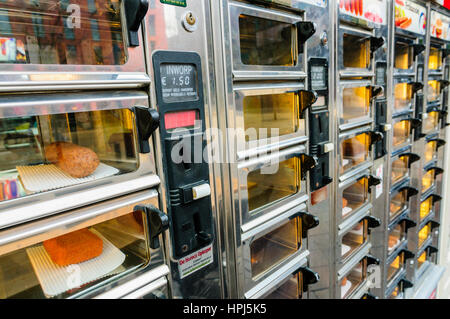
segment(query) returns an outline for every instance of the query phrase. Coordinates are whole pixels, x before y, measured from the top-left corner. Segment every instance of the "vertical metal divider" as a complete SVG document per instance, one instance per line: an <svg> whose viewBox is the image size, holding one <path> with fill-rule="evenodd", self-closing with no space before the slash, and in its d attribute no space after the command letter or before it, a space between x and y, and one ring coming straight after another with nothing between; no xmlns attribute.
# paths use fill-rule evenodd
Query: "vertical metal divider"
<svg viewBox="0 0 450 319"><path fill-rule="evenodd" d="M161 140L160 132L159 128L152 134L152 138L154 147L154 156L156 171L161 181L158 188L160 210L167 214L167 203L165 177L163 172ZM157 110L156 99L156 95L154 87L154 79L152 78L151 65L151 52L146 35L147 21L148 17L144 17L144 21L141 25L141 32L143 40L145 61L147 74L150 76L150 83L147 90L149 98L149 106ZM168 296L171 300L173 298L172 289L172 273L171 264L169 260L170 256L170 241L169 232L167 229L161 236L163 240L163 249L162 249L166 263L170 270L169 274L167 275L168 279ZM156 156L157 153L161 156Z"/></svg>

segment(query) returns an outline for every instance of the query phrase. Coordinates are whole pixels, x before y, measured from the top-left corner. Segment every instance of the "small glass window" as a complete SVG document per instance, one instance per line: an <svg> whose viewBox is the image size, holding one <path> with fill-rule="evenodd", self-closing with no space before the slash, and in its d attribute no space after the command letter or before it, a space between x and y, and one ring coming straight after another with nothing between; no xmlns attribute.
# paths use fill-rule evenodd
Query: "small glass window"
<svg viewBox="0 0 450 319"><path fill-rule="evenodd" d="M437 149L437 145L436 141L431 141L427 143L426 143L424 152L425 158L425 163L427 163L432 160L434 156Z"/></svg>
<svg viewBox="0 0 450 319"><path fill-rule="evenodd" d="M349 274L342 279L340 284L341 288L341 298L344 299L346 298L359 287L364 280L365 279L364 268L365 270L364 264L364 260L361 260L349 273Z"/></svg>
<svg viewBox="0 0 450 319"><path fill-rule="evenodd" d="M407 204L407 199L406 190L403 190L394 195L391 199L390 206L390 216L391 220L397 216L397 215L403 211Z"/></svg>
<svg viewBox="0 0 450 319"><path fill-rule="evenodd" d="M343 36L343 50L344 48L343 56L344 68L369 68L370 64L370 41L368 37L362 37L350 34L345 33Z"/></svg>
<svg viewBox="0 0 450 319"><path fill-rule="evenodd" d="M268 138L286 135L294 133L299 129L299 102L297 93L285 93L283 94L273 94L250 96L245 96L243 100L244 129L249 133L246 137L247 141L257 140L263 138ZM250 134L254 131L254 134Z"/></svg>
<svg viewBox="0 0 450 319"><path fill-rule="evenodd" d="M111 0L107 3L79 1L75 4L68 1L51 2L35 1L3 2L0 14L0 63L30 64L89 65L121 65L127 63L127 52L123 35L121 4L120 0Z"/></svg>
<svg viewBox="0 0 450 319"><path fill-rule="evenodd" d="M433 197L431 196L425 200L421 202L420 207L420 220L422 220L426 218L430 213L432 209L433 205Z"/></svg>
<svg viewBox="0 0 450 319"><path fill-rule="evenodd" d="M266 299L302 299L302 273L297 273L292 275L289 279L274 291L264 298Z"/></svg>
<svg viewBox="0 0 450 319"><path fill-rule="evenodd" d="M269 173L270 169L260 169L250 172L247 177L248 200L249 210L252 211L262 207L273 203L277 201L295 194L300 191L300 160L296 157L283 161L278 164L278 168L275 173L271 174Z"/></svg>
<svg viewBox="0 0 450 319"><path fill-rule="evenodd" d="M397 83L394 88L394 107L397 111L410 108L412 104L413 97L413 93L411 85L405 82L401 82L403 83Z"/></svg>
<svg viewBox="0 0 450 319"><path fill-rule="evenodd" d="M429 103L434 102L440 99L441 86L439 81L437 80L429 80L428 83L427 100Z"/></svg>
<svg viewBox="0 0 450 319"><path fill-rule="evenodd" d="M422 193L424 193L429 189L431 188L434 183L434 173L435 175L434 169L430 169L423 174L422 179Z"/></svg>
<svg viewBox="0 0 450 319"><path fill-rule="evenodd" d="M109 110L56 114L0 119L0 200L7 200L88 182L115 175L129 173L137 170L139 165L137 150L134 113L128 109Z"/></svg>
<svg viewBox="0 0 450 319"><path fill-rule="evenodd" d="M301 219L296 217L284 225L253 241L250 246L252 276L255 277L267 271L277 264L281 263L284 259L293 254L300 249L301 243Z"/></svg>
<svg viewBox="0 0 450 319"><path fill-rule="evenodd" d="M403 268L404 260L403 253L402 253L398 255L394 260L388 267L387 272L387 280L388 282L393 279L398 272Z"/></svg>
<svg viewBox="0 0 450 319"><path fill-rule="evenodd" d="M361 178L353 184L344 189L342 199L343 202L342 215L344 217L351 213L355 211L366 203L368 199L368 179L365 177Z"/></svg>
<svg viewBox="0 0 450 319"><path fill-rule="evenodd" d="M426 225L419 231L418 236L418 247L420 248L429 237L431 234L431 226L429 222L427 225Z"/></svg>
<svg viewBox="0 0 450 319"><path fill-rule="evenodd" d="M406 120L396 122L393 126L393 146L396 147L403 144L407 142L410 136L410 121Z"/></svg>
<svg viewBox="0 0 450 319"><path fill-rule="evenodd" d="M388 253L392 252L398 247L405 237L405 233L403 224L399 223L389 232L388 241Z"/></svg>
<svg viewBox="0 0 450 319"><path fill-rule="evenodd" d="M423 117L422 126L422 130L424 134L430 133L431 132L437 129L438 124L439 120L439 112L435 111L431 111L433 112L424 113Z"/></svg>
<svg viewBox="0 0 450 319"><path fill-rule="evenodd" d="M342 241L342 251L341 253L343 259L349 256L365 243L368 235L367 230L366 223L365 221L361 221L354 227L343 236Z"/></svg>
<svg viewBox="0 0 450 319"><path fill-rule="evenodd" d="M366 161L367 161L369 154L370 138L367 133L363 133L351 138L345 140L341 142L341 163L340 172L341 174L350 169Z"/></svg>
<svg viewBox="0 0 450 319"><path fill-rule="evenodd" d="M409 171L408 165L409 159L408 161L408 156L399 156L397 159L392 162L391 179L391 183L392 185L401 180L408 174L408 169Z"/></svg>
<svg viewBox="0 0 450 319"><path fill-rule="evenodd" d="M395 46L395 65L394 65L396 69L401 69L405 70L410 69L413 63L413 47L406 43L396 41Z"/></svg>
<svg viewBox="0 0 450 319"><path fill-rule="evenodd" d="M418 256L417 263L417 270L419 270L423 264L424 264L427 259L427 253L425 249L424 253L423 251L419 257Z"/></svg>
<svg viewBox="0 0 450 319"><path fill-rule="evenodd" d="M440 49L432 47L430 47L429 56L429 69L432 70L437 70L441 68L442 64L442 52Z"/></svg>
<svg viewBox="0 0 450 319"><path fill-rule="evenodd" d="M363 86L365 87L344 88L343 93L343 109L342 118L346 121L363 117L369 116L371 103L370 102L370 88Z"/></svg>
<svg viewBox="0 0 450 319"><path fill-rule="evenodd" d="M295 56L297 51L294 46L296 33L294 26L291 24L281 22L242 14L239 18L240 46L241 60L244 65L290 66L295 66L296 62Z"/></svg>

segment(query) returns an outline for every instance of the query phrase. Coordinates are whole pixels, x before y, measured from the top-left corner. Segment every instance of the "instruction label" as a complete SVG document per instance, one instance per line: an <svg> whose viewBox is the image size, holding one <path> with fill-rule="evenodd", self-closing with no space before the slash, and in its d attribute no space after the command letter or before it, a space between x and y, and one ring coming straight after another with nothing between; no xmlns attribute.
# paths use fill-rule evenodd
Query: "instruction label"
<svg viewBox="0 0 450 319"><path fill-rule="evenodd" d="M210 245L199 250L193 253L178 260L178 270L180 275L180 279L184 278L205 267L213 262L213 252L212 243Z"/></svg>

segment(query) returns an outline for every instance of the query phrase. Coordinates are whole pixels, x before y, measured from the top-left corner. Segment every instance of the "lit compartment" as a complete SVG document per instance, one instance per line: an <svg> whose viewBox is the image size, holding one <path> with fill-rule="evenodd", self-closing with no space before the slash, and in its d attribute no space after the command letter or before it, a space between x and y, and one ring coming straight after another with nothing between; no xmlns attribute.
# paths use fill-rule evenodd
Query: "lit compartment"
<svg viewBox="0 0 450 319"><path fill-rule="evenodd" d="M365 259L363 259L354 267L352 269L340 282L341 294L341 298L344 299L350 295L362 284L366 277L365 272Z"/></svg>
<svg viewBox="0 0 450 319"><path fill-rule="evenodd" d="M242 14L239 17L240 58L244 65L279 66L295 66L297 62L297 50L294 39L297 35L297 30L293 24Z"/></svg>
<svg viewBox="0 0 450 319"><path fill-rule="evenodd" d="M437 70L441 69L442 65L442 51L439 49L434 47L430 47L429 56L429 66L428 66L430 70Z"/></svg>
<svg viewBox="0 0 450 319"><path fill-rule="evenodd" d="M440 98L441 89L441 85L440 81L436 80L429 80L428 83L427 99L428 103L431 103L439 100Z"/></svg>
<svg viewBox="0 0 450 319"><path fill-rule="evenodd" d="M271 293L264 298L267 299L302 299L303 290L302 292L303 285L303 278L302 271L290 276L288 280Z"/></svg>
<svg viewBox="0 0 450 319"><path fill-rule="evenodd" d="M411 108L414 96L412 85L406 82L401 82L394 85L394 107L396 111L399 111Z"/></svg>
<svg viewBox="0 0 450 319"><path fill-rule="evenodd" d="M343 99L342 120L347 121L370 116L371 104L371 86L363 86L361 87L347 87L343 89Z"/></svg>
<svg viewBox="0 0 450 319"><path fill-rule="evenodd" d="M368 200L369 196L368 194L369 186L368 177L362 177L352 184L343 190L342 197L342 216L345 217L356 210L364 205Z"/></svg>
<svg viewBox="0 0 450 319"><path fill-rule="evenodd" d="M437 111L431 111L433 112L424 113L422 121L422 133L427 134L436 130L439 122L439 112Z"/></svg>
<svg viewBox="0 0 450 319"><path fill-rule="evenodd" d="M364 220L357 224L349 231L342 237L342 245L341 258L344 259L351 255L360 247L367 241L368 235L367 222Z"/></svg>
<svg viewBox="0 0 450 319"><path fill-rule="evenodd" d="M409 157L407 156L400 156L392 162L391 177L391 185L393 185L407 176L409 172Z"/></svg>
<svg viewBox="0 0 450 319"><path fill-rule="evenodd" d="M137 171L140 165L138 149L135 115L131 109L112 109L104 110L16 117L0 119L0 201L4 201L81 184L87 184L96 180ZM96 108L96 103L92 102L92 110ZM46 105L42 105L42 110L46 109Z"/></svg>
<svg viewBox="0 0 450 319"><path fill-rule="evenodd" d="M395 122L393 126L393 142L392 140L393 147L397 147L407 143L410 137L411 127L411 122L408 120L400 120L402 121Z"/></svg>
<svg viewBox="0 0 450 319"><path fill-rule="evenodd" d="M437 151L437 142L432 140L432 141L427 142L425 145L424 154L425 164L432 160L434 157Z"/></svg>
<svg viewBox="0 0 450 319"><path fill-rule="evenodd" d="M389 232L388 237L388 254L392 253L397 247L399 247L402 242L406 237L405 227L403 222L402 222L398 224Z"/></svg>
<svg viewBox="0 0 450 319"><path fill-rule="evenodd" d="M340 172L341 174L358 165L368 160L369 155L369 151L371 139L368 133L363 133L351 138L342 141L340 146L341 148L341 161Z"/></svg>
<svg viewBox="0 0 450 319"><path fill-rule="evenodd" d="M268 271L299 250L301 246L301 240L302 236L301 232L302 226L300 216L292 219L282 226L272 231L253 241L250 245L251 266L252 276L254 278Z"/></svg>
<svg viewBox="0 0 450 319"><path fill-rule="evenodd" d="M407 190L403 190L398 192L391 198L390 205L390 220L392 220L397 216L406 208L408 199L407 196Z"/></svg>
<svg viewBox="0 0 450 319"><path fill-rule="evenodd" d="M247 177L248 201L249 210L252 211L273 203L297 193L300 191L300 176L301 162L298 158L294 157L279 163L276 172L269 174L264 168L253 171L250 172Z"/></svg>
<svg viewBox="0 0 450 319"><path fill-rule="evenodd" d="M345 33L344 32L343 39L343 63L345 68L365 68L365 69L370 67L370 38L366 36L361 36Z"/></svg>
<svg viewBox="0 0 450 319"><path fill-rule="evenodd" d="M157 251L150 250L149 229L147 216L143 211L128 206L114 210L85 222L78 222L33 236L0 248L0 298L19 298L23 299L36 298L62 298L77 297L111 283L129 273L145 267L149 262L154 253L158 255Z"/></svg>
<svg viewBox="0 0 450 319"><path fill-rule="evenodd" d="M399 42L401 41L396 41L395 44L395 56L394 67L397 69L407 70L411 68L413 64L414 59L413 54L413 47L407 43Z"/></svg>
<svg viewBox="0 0 450 319"><path fill-rule="evenodd" d="M394 260L391 264L388 265L387 270L387 282L391 281L395 276L397 274L400 272L404 265L404 254L402 251Z"/></svg>
<svg viewBox="0 0 450 319"><path fill-rule="evenodd" d="M431 235L431 223L427 223L418 233L418 248L421 248L422 246L427 240Z"/></svg>
<svg viewBox="0 0 450 319"><path fill-rule="evenodd" d="M429 196L428 198L421 202L420 207L420 220L424 220L431 212L433 207L433 196Z"/></svg>

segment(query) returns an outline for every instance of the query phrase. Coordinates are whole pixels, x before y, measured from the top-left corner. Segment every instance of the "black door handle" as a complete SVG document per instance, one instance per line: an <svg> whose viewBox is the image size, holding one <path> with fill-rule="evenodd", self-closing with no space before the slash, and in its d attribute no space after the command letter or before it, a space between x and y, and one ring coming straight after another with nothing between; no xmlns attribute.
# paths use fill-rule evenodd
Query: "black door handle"
<svg viewBox="0 0 450 319"><path fill-rule="evenodd" d="M406 217L402 219L398 223L405 222L405 232L410 228L414 227L418 224L411 219Z"/></svg>
<svg viewBox="0 0 450 319"><path fill-rule="evenodd" d="M312 22L308 21L301 21L296 23L297 29L297 34L298 52L302 54L304 50L303 47L306 42L311 36L315 34L316 30L316 24Z"/></svg>
<svg viewBox="0 0 450 319"><path fill-rule="evenodd" d="M131 47L139 46L139 39L138 32L140 25L146 14L148 10L149 4L148 0L125 0L124 7L125 5L125 13L127 24L128 31L129 45Z"/></svg>
<svg viewBox="0 0 450 319"><path fill-rule="evenodd" d="M404 260L406 260L411 259L415 257L415 254L412 252L406 249L404 249L399 252L404 254Z"/></svg>
<svg viewBox="0 0 450 319"><path fill-rule="evenodd" d="M406 190L407 192L406 196L408 201L410 198L410 197L414 196L418 194L418 189L410 186L403 186L405 187L401 187L398 191L399 193Z"/></svg>
<svg viewBox="0 0 450 319"><path fill-rule="evenodd" d="M399 158L404 156L409 158L408 163L408 168L411 168L411 164L412 164L417 161L420 160L421 157L418 155L414 153L404 153L399 156Z"/></svg>
<svg viewBox="0 0 450 319"><path fill-rule="evenodd" d="M158 127L160 123L160 119L159 114L157 110L138 106L133 107L133 111L135 114L135 118L137 130L137 134L139 139L139 152L145 154L150 152L149 138Z"/></svg>
<svg viewBox="0 0 450 319"><path fill-rule="evenodd" d="M381 225L381 221L380 219L373 216L367 216L362 220L366 220L368 224L368 228L376 228L380 226Z"/></svg>
<svg viewBox="0 0 450 319"><path fill-rule="evenodd" d="M414 57L416 57L425 50L426 47L422 44L414 44L410 45L413 47L413 53Z"/></svg>
<svg viewBox="0 0 450 319"><path fill-rule="evenodd" d="M149 232L150 242L150 247L153 249L159 248L160 244L159 243L158 236L163 232L168 229L169 225L169 220L167 215L156 207L152 205L138 205L134 207L134 212L142 212L146 213Z"/></svg>
<svg viewBox="0 0 450 319"><path fill-rule="evenodd" d="M320 222L318 217L307 212L300 212L290 217L289 219L294 219L292 218L300 217L302 221L302 238L307 238L307 234L308 230L318 226Z"/></svg>
<svg viewBox="0 0 450 319"><path fill-rule="evenodd" d="M296 93L298 93L300 102L300 110L299 115L303 115L304 111L309 108L316 102L318 98L318 94L314 91L310 90L300 90Z"/></svg>
<svg viewBox="0 0 450 319"><path fill-rule="evenodd" d="M319 282L320 278L319 274L308 267L300 267L300 268L296 270L293 274L294 275L300 272L302 275L302 280L303 282L302 289L303 293L308 291L308 286L315 283Z"/></svg>

